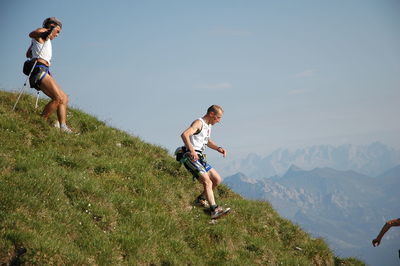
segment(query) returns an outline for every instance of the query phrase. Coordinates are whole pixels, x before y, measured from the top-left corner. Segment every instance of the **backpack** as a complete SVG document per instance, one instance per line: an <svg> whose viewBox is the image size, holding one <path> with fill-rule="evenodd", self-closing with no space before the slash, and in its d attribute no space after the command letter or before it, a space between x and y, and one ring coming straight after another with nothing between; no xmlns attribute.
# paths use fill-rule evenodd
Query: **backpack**
<svg viewBox="0 0 400 266"><path fill-rule="evenodd" d="M180 162L183 157L183 156L187 151L187 150L185 146L180 146L182 147L178 147L175 151L174 153L176 160Z"/></svg>

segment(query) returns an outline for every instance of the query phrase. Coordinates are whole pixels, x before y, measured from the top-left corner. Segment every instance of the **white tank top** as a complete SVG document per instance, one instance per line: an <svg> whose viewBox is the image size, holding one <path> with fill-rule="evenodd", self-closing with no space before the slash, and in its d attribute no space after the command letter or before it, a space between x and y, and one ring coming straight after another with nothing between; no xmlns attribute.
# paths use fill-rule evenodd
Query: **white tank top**
<svg viewBox="0 0 400 266"><path fill-rule="evenodd" d="M191 144L193 145L194 149L199 151L204 152L205 149L211 134L211 125L206 123L202 118L199 118L199 119L202 123L202 127L201 131L197 134L191 135L190 138Z"/></svg>
<svg viewBox="0 0 400 266"><path fill-rule="evenodd" d="M34 39L32 39L32 48L31 46L32 54L32 58L40 58L45 60L50 64L51 64L52 52L52 45L50 40L48 40L43 44L42 44L38 42Z"/></svg>

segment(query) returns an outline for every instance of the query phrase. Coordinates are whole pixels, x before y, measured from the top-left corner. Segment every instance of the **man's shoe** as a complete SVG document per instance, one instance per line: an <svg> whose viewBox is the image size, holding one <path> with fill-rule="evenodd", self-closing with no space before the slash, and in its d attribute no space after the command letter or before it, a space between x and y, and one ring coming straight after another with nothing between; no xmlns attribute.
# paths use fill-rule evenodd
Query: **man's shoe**
<svg viewBox="0 0 400 266"><path fill-rule="evenodd" d="M205 208L209 208L210 207L208 201L201 196L203 195L201 195L197 197L194 203L196 204L194 205Z"/></svg>
<svg viewBox="0 0 400 266"><path fill-rule="evenodd" d="M213 211L211 211L211 219L217 219L229 213L230 212L230 208L223 209L222 207L218 207Z"/></svg>

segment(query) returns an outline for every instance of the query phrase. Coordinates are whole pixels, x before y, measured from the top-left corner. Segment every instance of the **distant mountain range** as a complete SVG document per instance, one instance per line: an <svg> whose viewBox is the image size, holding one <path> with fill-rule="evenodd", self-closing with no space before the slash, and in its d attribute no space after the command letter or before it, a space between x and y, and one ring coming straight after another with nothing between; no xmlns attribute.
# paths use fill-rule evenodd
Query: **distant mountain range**
<svg viewBox="0 0 400 266"><path fill-rule="evenodd" d="M374 178L351 170L343 171L325 167L308 170L304 170L297 166L292 165L283 176L267 178L251 178L243 173L239 173L225 178L223 182L245 198L269 201L281 215L299 224L303 228L314 235L325 238L339 256L357 256L365 260L369 265L397 265L399 261L397 250L400 249L400 231L393 230L387 233L380 247L373 248L370 241L376 236L386 220L400 217L400 164ZM272 160L272 158L290 158L307 165L313 165L311 158L318 158L323 162L322 158L331 158L326 163L339 163L339 153L352 161L350 162L341 161L342 166L357 167L364 170L368 168L365 162L369 161L373 164L370 168L375 174L384 162L372 163L372 158L379 160L388 159L396 153L378 143L376 143L362 149L349 146L334 149L328 146L305 150L301 153L278 152L267 158L276 165L284 166L287 161L281 162ZM379 157L373 154L370 149L381 151Z"/></svg>
<svg viewBox="0 0 400 266"><path fill-rule="evenodd" d="M348 144L335 147L331 145L322 145L309 147L292 151L288 149L281 149L277 150L265 157L254 154L249 154L246 158L233 162L228 165L222 166L221 172L229 175L240 172L257 179L278 175L282 175L288 170L291 165L296 165L305 170L310 170L319 167L327 167L343 171L352 170L368 176L375 177L386 170L394 167L400 163L400 151L389 147L379 142L375 142L364 146Z"/></svg>

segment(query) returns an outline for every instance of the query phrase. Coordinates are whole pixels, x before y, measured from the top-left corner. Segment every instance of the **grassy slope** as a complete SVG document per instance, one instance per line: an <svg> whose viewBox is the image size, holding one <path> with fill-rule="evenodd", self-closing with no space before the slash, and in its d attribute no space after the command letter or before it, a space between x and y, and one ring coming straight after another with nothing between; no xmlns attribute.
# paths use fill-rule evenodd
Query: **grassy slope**
<svg viewBox="0 0 400 266"><path fill-rule="evenodd" d="M174 265L247 265L278 265L311 265L363 265L359 261L352 259L341 260L335 257L322 239L313 239L297 226L279 216L268 203L245 200L224 186L216 192L218 202L232 207L234 212L213 225L209 223L210 219L202 209L193 207L192 202L202 189L199 183L193 182L189 174L164 149L144 142L117 129L111 128L94 118L76 109L69 110L70 125L81 132L79 136L63 134L43 121L33 107L35 101L32 97L24 95L15 112L11 110L16 98L16 94L0 91L0 265L9 263L44 264L62 264L135 265L139 264Z"/></svg>

